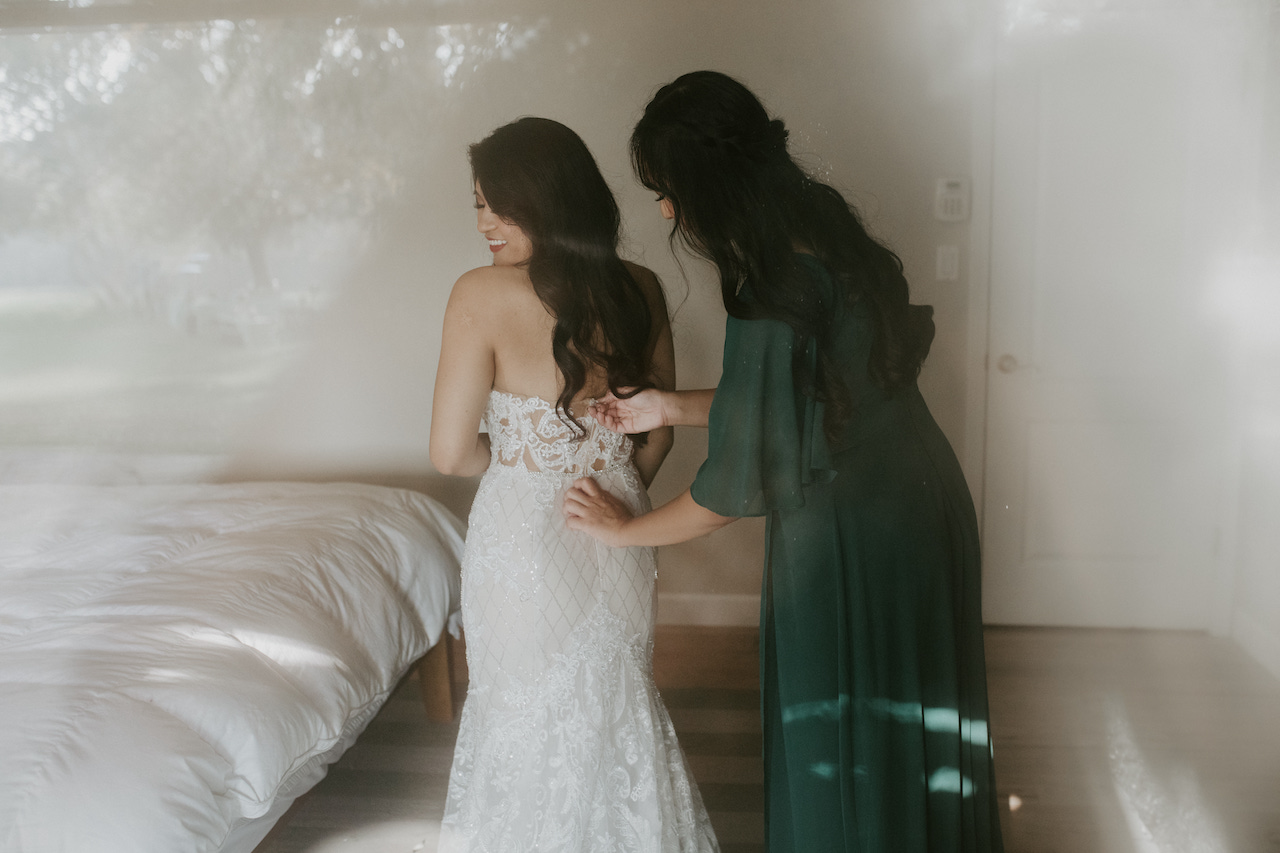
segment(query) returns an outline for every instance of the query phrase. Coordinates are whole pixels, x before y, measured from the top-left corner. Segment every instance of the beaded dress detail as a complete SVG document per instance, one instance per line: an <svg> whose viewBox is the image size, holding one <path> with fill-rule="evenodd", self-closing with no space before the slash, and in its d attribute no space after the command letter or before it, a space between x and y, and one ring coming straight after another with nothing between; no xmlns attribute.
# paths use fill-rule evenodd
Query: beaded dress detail
<svg viewBox="0 0 1280 853"><path fill-rule="evenodd" d="M462 571L462 610L470 681L452 766L439 847L440 853L512 853L526 851L615 853L718 850L710 823L653 680L652 663L656 562L653 548L613 549L566 527L560 505L573 479L589 475L638 513L651 507L631 458L632 442L584 417L585 438L564 422L548 400L492 391L486 413L492 456L471 510Z"/></svg>

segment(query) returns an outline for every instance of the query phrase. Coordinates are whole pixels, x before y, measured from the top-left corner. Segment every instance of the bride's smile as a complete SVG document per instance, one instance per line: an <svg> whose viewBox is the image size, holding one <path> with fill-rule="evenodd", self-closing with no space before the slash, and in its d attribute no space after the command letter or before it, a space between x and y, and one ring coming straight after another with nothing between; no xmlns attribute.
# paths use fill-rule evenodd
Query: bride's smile
<svg viewBox="0 0 1280 853"><path fill-rule="evenodd" d="M490 250L493 254L493 264L499 266L515 266L528 261L532 254L533 245L530 239L518 225L501 217L491 209L477 180L475 187L475 207L477 211L477 229L487 239Z"/></svg>

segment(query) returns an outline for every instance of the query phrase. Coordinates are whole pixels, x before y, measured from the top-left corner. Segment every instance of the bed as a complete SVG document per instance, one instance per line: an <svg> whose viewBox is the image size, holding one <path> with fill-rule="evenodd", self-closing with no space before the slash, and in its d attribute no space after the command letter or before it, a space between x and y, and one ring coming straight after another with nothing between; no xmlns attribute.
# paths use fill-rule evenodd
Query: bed
<svg viewBox="0 0 1280 853"><path fill-rule="evenodd" d="M457 625L462 524L427 495L407 490L354 484L245 483L111 486L48 484L0 485L0 848L19 853L90 851L94 853L248 853L281 814L355 739L408 669Z"/></svg>

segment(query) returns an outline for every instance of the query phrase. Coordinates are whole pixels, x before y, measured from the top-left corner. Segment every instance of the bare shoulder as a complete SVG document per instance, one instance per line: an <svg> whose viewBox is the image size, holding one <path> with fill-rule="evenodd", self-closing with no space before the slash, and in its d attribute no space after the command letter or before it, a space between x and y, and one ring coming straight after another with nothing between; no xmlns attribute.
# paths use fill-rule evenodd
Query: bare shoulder
<svg viewBox="0 0 1280 853"><path fill-rule="evenodd" d="M647 268L629 261L623 261L634 279L638 284L653 308L660 308L665 313L666 308L665 297L660 281L654 272Z"/></svg>
<svg viewBox="0 0 1280 853"><path fill-rule="evenodd" d="M538 298L527 273L520 268L505 266L478 267L465 273L455 282L449 301L450 308L483 311L489 316L498 316L515 311L526 311Z"/></svg>
<svg viewBox="0 0 1280 853"><path fill-rule="evenodd" d="M463 274L455 283L449 301L464 304L477 304L490 303L496 306L503 304L511 298L531 291L531 285L527 275L524 271L514 267L498 266L487 266L473 269Z"/></svg>
<svg viewBox="0 0 1280 853"><path fill-rule="evenodd" d="M624 264L633 277L646 291L652 288L660 288L660 284L656 275L652 271L645 267L628 260L623 260Z"/></svg>
<svg viewBox="0 0 1280 853"><path fill-rule="evenodd" d="M529 299L537 299L526 274L520 269L509 267L481 267L466 272L455 282L448 301L445 314L445 327L463 329L493 341L500 339L522 311L527 312Z"/></svg>

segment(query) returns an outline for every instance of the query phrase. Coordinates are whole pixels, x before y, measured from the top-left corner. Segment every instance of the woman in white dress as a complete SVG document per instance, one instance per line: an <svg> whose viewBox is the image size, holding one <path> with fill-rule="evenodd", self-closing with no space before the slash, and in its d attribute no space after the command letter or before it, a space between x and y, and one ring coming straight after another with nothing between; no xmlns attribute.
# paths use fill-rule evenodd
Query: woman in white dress
<svg viewBox="0 0 1280 853"><path fill-rule="evenodd" d="M525 118L498 129L470 150L479 231L488 239L494 266L471 270L456 282L447 305L433 407L430 453L437 470L458 476L484 473L470 515L462 579L462 606L470 680L450 777L439 851L499 852L716 851L716 840L652 677L655 553L653 548L611 549L567 528L559 504L575 478L589 474L640 513L650 508L645 488L671 447L671 429L656 430L635 443L585 417L591 399L629 387L674 388L674 358L665 302L654 274L617 257L620 216L615 202L588 149L572 130L547 119Z"/></svg>

